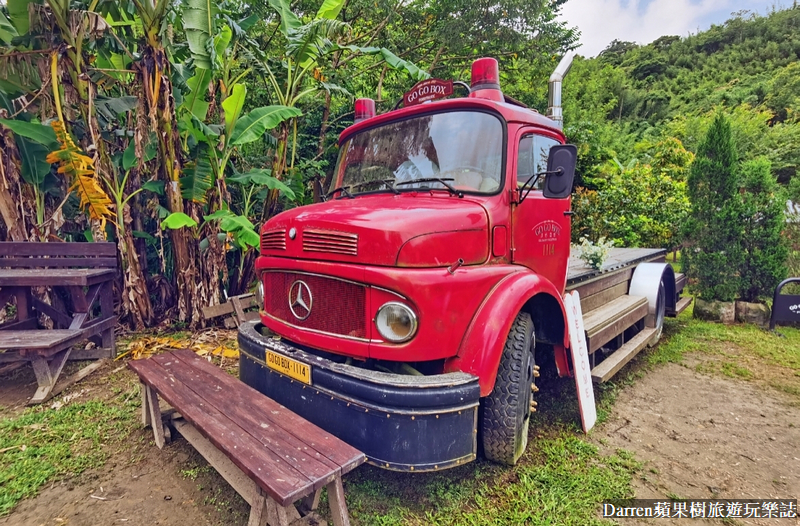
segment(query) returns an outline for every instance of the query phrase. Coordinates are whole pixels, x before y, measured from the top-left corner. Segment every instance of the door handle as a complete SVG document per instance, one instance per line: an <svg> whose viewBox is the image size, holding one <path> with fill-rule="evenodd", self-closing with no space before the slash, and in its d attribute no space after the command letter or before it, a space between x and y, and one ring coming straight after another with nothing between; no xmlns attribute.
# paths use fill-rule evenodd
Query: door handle
<svg viewBox="0 0 800 526"><path fill-rule="evenodd" d="M570 210L571 211L564 211L563 214L565 216L574 216L575 214L575 212Z"/></svg>

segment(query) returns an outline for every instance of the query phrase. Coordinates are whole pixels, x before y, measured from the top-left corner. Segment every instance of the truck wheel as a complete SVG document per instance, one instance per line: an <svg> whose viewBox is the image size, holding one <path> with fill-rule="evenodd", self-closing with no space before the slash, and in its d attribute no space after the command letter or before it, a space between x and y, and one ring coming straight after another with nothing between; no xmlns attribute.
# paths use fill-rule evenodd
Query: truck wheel
<svg viewBox="0 0 800 526"><path fill-rule="evenodd" d="M529 314L522 312L517 315L506 341L500 362L493 391L483 399L482 410L482 442L485 456L490 460L513 466L526 449L529 423L531 411L532 392L535 364L533 349L534 338L533 323Z"/></svg>

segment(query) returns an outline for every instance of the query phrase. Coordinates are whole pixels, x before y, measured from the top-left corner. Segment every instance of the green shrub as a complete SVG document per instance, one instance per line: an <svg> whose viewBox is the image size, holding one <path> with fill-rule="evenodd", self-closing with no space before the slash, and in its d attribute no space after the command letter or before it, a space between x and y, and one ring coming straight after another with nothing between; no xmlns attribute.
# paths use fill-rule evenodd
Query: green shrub
<svg viewBox="0 0 800 526"><path fill-rule="evenodd" d="M786 210L787 194L777 183L771 173L771 163L766 157L761 157L741 164L741 176L743 188L742 199L742 217L744 260L741 269L741 284L739 297L747 301L754 302L762 298L771 297L777 284L785 277L787 272L786 263L788 252L786 239L782 234L786 224Z"/></svg>
<svg viewBox="0 0 800 526"><path fill-rule="evenodd" d="M625 166L615 160L600 167L598 176L592 179L598 190L578 189L573 199L572 207L576 214L573 223L573 243L585 237L592 241L605 237L613 241L616 247L658 247L672 249L678 245L680 227L684 222L689 210L689 202L686 191L686 173L692 157L677 139L669 139L653 145L650 163L634 161Z"/></svg>
<svg viewBox="0 0 800 526"><path fill-rule="evenodd" d="M731 134L731 128L727 119L721 114L716 117L699 148L691 168L688 183L688 192L691 205L691 211L686 226L686 245L683 252L685 273L694 281L695 290L700 297L707 300L733 301L739 292L741 280L740 273L744 259L741 219L741 199L739 195L739 184L737 158Z"/></svg>

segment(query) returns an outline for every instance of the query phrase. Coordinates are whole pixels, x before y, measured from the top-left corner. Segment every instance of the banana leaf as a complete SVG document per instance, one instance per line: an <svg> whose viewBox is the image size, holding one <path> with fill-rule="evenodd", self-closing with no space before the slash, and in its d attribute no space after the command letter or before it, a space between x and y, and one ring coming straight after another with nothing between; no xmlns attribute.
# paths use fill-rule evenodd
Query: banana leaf
<svg viewBox="0 0 800 526"><path fill-rule="evenodd" d="M183 23L186 34L186 38L196 67L210 70L213 66L215 50L213 44L213 37L216 33L214 21L218 11L216 0L187 0L183 12Z"/></svg>
<svg viewBox="0 0 800 526"><path fill-rule="evenodd" d="M236 124L230 138L230 144L233 146L245 144L256 141L262 137L266 131L274 128L284 121L292 118L301 116L302 112L296 108L277 105L257 108L240 118Z"/></svg>

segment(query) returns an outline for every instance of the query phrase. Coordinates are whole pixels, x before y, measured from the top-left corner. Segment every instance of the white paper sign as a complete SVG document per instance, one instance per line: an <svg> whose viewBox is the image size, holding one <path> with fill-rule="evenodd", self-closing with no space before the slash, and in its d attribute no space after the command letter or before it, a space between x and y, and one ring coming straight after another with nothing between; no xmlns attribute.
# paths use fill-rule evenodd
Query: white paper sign
<svg viewBox="0 0 800 526"><path fill-rule="evenodd" d="M574 291L565 295L564 302L566 312L573 366L583 429L587 433L595 425L597 417L593 387L592 383L587 345L585 335L584 324L578 291Z"/></svg>

